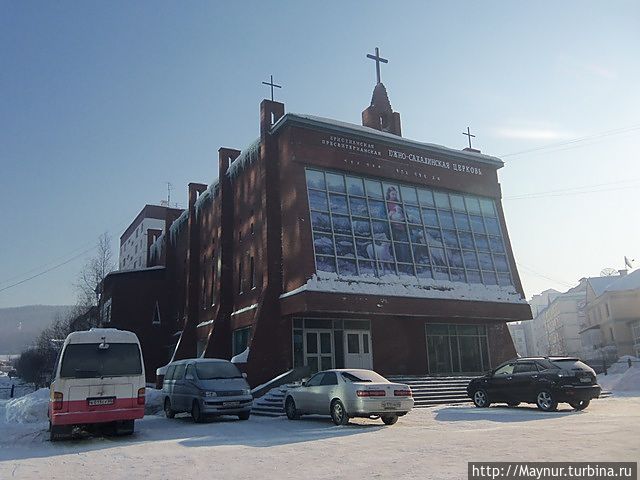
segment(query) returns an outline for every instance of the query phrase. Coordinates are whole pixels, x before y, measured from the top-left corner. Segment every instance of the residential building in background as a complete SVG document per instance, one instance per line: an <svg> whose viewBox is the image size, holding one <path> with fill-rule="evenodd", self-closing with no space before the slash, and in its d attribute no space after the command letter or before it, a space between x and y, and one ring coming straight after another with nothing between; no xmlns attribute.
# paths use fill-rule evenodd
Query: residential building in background
<svg viewBox="0 0 640 480"><path fill-rule="evenodd" d="M149 248L166 229L184 210L165 206L151 205L147 204L143 208L121 236L120 238L119 265L119 270L130 270L148 267L148 256Z"/></svg>

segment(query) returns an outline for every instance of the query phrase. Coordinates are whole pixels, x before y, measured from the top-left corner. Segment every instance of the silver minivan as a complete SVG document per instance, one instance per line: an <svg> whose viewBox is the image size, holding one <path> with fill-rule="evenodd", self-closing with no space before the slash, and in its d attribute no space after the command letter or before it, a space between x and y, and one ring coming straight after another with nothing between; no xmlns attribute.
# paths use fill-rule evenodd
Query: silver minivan
<svg viewBox="0 0 640 480"><path fill-rule="evenodd" d="M163 381L164 410L167 418L173 418L176 413L187 412L191 414L195 422L202 422L207 416L237 415L240 420L249 420L253 399L250 388L246 380L246 374L242 374L235 365L227 360L207 358L177 360L169 364Z"/></svg>

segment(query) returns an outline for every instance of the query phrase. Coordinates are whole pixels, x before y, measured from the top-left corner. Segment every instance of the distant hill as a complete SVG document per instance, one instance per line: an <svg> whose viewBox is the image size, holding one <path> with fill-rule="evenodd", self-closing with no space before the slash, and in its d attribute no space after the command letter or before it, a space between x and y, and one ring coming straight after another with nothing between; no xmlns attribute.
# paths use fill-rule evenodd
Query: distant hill
<svg viewBox="0 0 640 480"><path fill-rule="evenodd" d="M47 327L55 320L57 316L64 316L74 307L70 306L34 305L9 308L0 308L0 355L13 354L19 353L26 347L34 342L36 338L43 329Z"/></svg>

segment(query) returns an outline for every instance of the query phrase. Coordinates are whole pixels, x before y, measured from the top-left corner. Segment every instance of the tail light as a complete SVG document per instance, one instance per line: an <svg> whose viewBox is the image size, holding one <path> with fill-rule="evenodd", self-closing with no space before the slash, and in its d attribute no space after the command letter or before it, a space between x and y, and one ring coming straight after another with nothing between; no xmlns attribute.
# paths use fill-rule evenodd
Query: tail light
<svg viewBox="0 0 640 480"><path fill-rule="evenodd" d="M60 392L58 392L57 391L53 393L53 410L61 410L63 405L63 394Z"/></svg>
<svg viewBox="0 0 640 480"><path fill-rule="evenodd" d="M144 405L145 403L145 388L143 387L138 390L137 399L137 404L140 405Z"/></svg>
<svg viewBox="0 0 640 480"><path fill-rule="evenodd" d="M401 389L397 390L394 390L394 396L409 397L413 396L412 395L412 393L411 389Z"/></svg>
<svg viewBox="0 0 640 480"><path fill-rule="evenodd" d="M385 391L383 390L357 390L356 393L358 397L381 397L386 395Z"/></svg>

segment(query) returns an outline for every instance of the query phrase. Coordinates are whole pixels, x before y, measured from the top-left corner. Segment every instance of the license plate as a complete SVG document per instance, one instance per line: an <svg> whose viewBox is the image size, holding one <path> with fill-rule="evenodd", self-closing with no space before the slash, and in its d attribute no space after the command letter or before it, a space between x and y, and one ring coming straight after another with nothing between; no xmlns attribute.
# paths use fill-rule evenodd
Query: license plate
<svg viewBox="0 0 640 480"><path fill-rule="evenodd" d="M384 409L399 409L401 405L401 403L399 402L384 402L383 401L382 406Z"/></svg>
<svg viewBox="0 0 640 480"><path fill-rule="evenodd" d="M586 383L590 383L591 381L592 380L588 377L581 377L580 380L581 382Z"/></svg>
<svg viewBox="0 0 640 480"><path fill-rule="evenodd" d="M115 401L115 397L107 397L103 398L98 398L88 399L88 405L91 406L113 405Z"/></svg>
<svg viewBox="0 0 640 480"><path fill-rule="evenodd" d="M239 406L240 402L238 401L233 401L231 402L223 402L223 407L232 407Z"/></svg>

